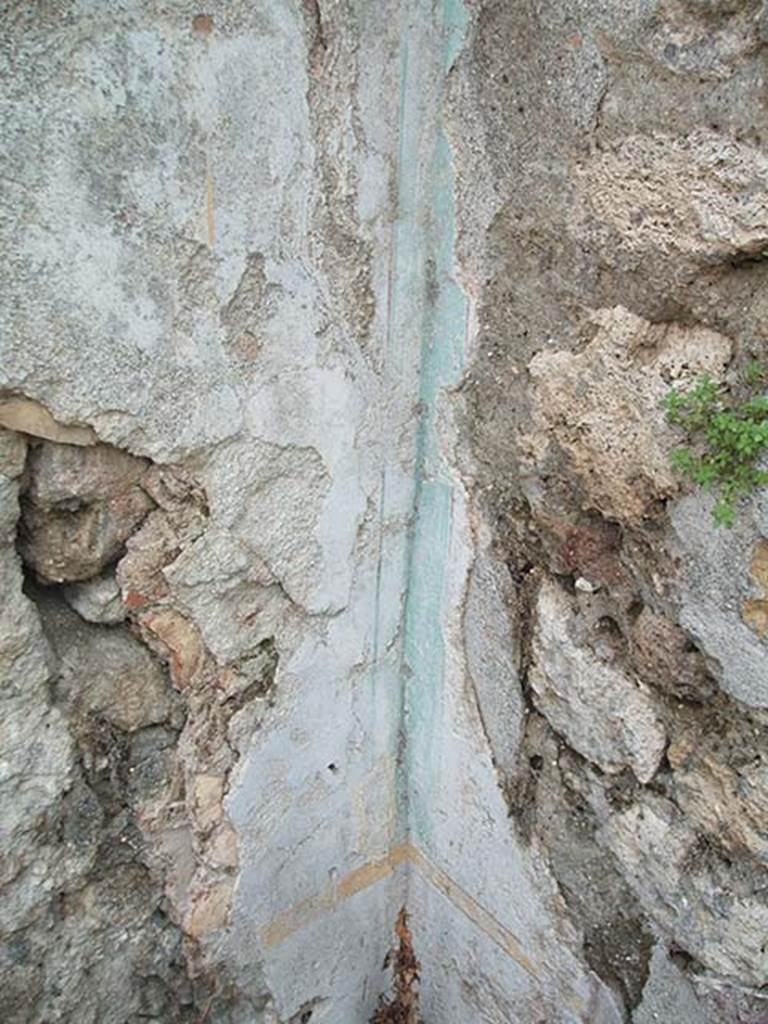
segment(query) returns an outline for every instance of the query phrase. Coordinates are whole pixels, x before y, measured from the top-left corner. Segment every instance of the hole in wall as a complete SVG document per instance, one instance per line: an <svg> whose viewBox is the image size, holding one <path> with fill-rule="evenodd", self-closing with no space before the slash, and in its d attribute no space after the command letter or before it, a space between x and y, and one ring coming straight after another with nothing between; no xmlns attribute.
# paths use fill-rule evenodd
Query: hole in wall
<svg viewBox="0 0 768 1024"><path fill-rule="evenodd" d="M170 903L153 845L160 836L145 827L148 807L153 809L155 827L162 829L161 808L186 805L177 741L192 709L171 682L165 652L152 650L138 634L137 612L124 607L118 574L150 515L163 519L159 532L169 546L148 546L140 567L153 591L148 601L161 600L162 570L181 550L173 525L196 537L203 531L208 511L201 490L182 470L158 465L92 439L77 445L15 433L21 453L11 473L20 490L15 542L23 578L15 583L35 607L47 646L48 679L31 677L22 696L25 713L39 716L47 747L64 763L66 783L50 797L12 847L22 866L29 863L40 873L39 912L16 933L30 951L17 979L24 1019L105 1019L118 1003L128 1016L193 1024L214 1006L235 1006L242 997L226 980L226 968L200 970L196 940L182 930L179 907ZM56 986L55 951L67 947L71 986ZM175 834L195 828L194 820L173 810ZM277 657L261 651L255 665L267 677ZM224 735L231 707L220 713ZM205 770L205 760L189 766L191 771ZM110 910L94 917L92 905ZM30 643L44 644L32 630Z"/></svg>

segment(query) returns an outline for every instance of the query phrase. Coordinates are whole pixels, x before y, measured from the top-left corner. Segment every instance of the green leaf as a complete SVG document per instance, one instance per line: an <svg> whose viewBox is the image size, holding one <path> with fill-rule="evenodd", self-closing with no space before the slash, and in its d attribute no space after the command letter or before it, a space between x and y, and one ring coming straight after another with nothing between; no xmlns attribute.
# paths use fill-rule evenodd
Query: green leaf
<svg viewBox="0 0 768 1024"><path fill-rule="evenodd" d="M683 406L683 399L679 392L672 390L665 395L661 403L666 412L667 421L671 424L675 424L679 423Z"/></svg>
<svg viewBox="0 0 768 1024"><path fill-rule="evenodd" d="M713 517L717 526L723 526L727 528L732 528L735 521L735 513L733 505L728 500L721 499L715 505L713 511Z"/></svg>
<svg viewBox="0 0 768 1024"><path fill-rule="evenodd" d="M666 412L667 421L680 427L688 434L692 446L678 446L669 454L672 467L704 488L719 487L719 496L713 510L714 521L720 526L731 527L735 520L736 500L768 482L768 472L757 468L768 449L768 395L758 395L747 400L719 385L708 376L703 376L686 392L673 389L666 394L661 403ZM768 383L768 366L753 359L745 368L745 380L751 387L764 386Z"/></svg>
<svg viewBox="0 0 768 1024"><path fill-rule="evenodd" d="M745 380L750 386L754 386L760 383L766 377L766 368L759 360L752 360L746 364L745 373Z"/></svg>
<svg viewBox="0 0 768 1024"><path fill-rule="evenodd" d="M673 467L683 473L692 473L696 463L695 457L689 448L683 447L679 447L673 450L670 457Z"/></svg>
<svg viewBox="0 0 768 1024"><path fill-rule="evenodd" d="M709 487L714 483L717 477L717 473L715 467L708 463L700 462L694 469L692 475L695 482L704 487Z"/></svg>

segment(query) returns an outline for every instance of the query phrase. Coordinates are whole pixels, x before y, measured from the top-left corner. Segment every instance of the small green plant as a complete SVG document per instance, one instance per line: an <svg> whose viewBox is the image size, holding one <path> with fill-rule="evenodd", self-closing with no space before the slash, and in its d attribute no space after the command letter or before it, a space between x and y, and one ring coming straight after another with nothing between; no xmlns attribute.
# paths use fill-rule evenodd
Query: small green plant
<svg viewBox="0 0 768 1024"><path fill-rule="evenodd" d="M717 490L717 497L712 516L717 525L730 527L734 524L737 499L749 494L757 487L768 483L768 473L758 467L768 448L768 396L759 393L768 385L768 367L754 360L745 368L743 394L736 394L705 376L687 391L671 390L663 400L667 421L686 430L690 445L677 447L671 454L671 461L676 470L703 487Z"/></svg>

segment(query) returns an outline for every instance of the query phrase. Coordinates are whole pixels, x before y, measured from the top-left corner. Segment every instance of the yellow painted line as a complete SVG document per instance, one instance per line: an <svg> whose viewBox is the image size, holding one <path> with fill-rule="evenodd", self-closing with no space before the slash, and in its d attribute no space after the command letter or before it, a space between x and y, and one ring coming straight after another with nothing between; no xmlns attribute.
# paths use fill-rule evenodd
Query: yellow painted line
<svg viewBox="0 0 768 1024"><path fill-rule="evenodd" d="M440 892L473 924L508 956L534 978L539 978L541 974L540 970L525 954L516 936L507 928L489 911L479 903L460 886L442 869L435 864L419 849L409 845L409 861L432 886Z"/></svg>
<svg viewBox="0 0 768 1024"><path fill-rule="evenodd" d="M541 973L537 966L526 956L516 936L423 853L409 842L393 846L385 858L370 862L352 871L335 884L331 883L319 894L299 902L282 913L260 929L261 942L266 949L279 945L294 933L338 906L353 896L371 887L390 875L401 865L408 864L415 868L435 889L441 893L473 924L508 956L534 978L539 978Z"/></svg>
<svg viewBox="0 0 768 1024"><path fill-rule="evenodd" d="M355 869L338 881L330 884L319 894L299 902L259 929L260 938L264 950L275 947L304 927L320 918L357 894L371 887L392 874L400 866L407 865L417 870L427 883L439 892L485 936L535 980L540 981L544 972L526 955L517 937L490 912L469 894L420 850L408 842L392 847L386 857L363 865ZM576 1015L584 1011L583 1001L561 977L561 998Z"/></svg>
<svg viewBox="0 0 768 1024"><path fill-rule="evenodd" d="M397 867L408 861L407 844L400 844L390 849L386 857L366 864L354 870L335 883L331 883L319 894L301 901L279 915L260 929L260 939L266 950L283 942L294 933L333 909L353 896L377 883L394 872Z"/></svg>

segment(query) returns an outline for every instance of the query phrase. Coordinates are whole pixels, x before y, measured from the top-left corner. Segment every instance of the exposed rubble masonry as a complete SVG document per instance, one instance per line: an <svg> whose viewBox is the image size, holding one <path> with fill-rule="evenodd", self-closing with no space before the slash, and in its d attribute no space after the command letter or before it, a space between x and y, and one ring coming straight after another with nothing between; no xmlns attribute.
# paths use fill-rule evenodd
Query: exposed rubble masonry
<svg viewBox="0 0 768 1024"><path fill-rule="evenodd" d="M10 5L1 27L3 193L0 289L0 985L7 1024L760 1024L768 1022L768 500L763 490L741 503L733 530L713 529L710 494L685 489L668 458L681 436L664 418L663 395L704 375L737 391L751 360L768 361L768 117L763 98L768 24L763 0L514 0L309 0L90 4Z"/></svg>

